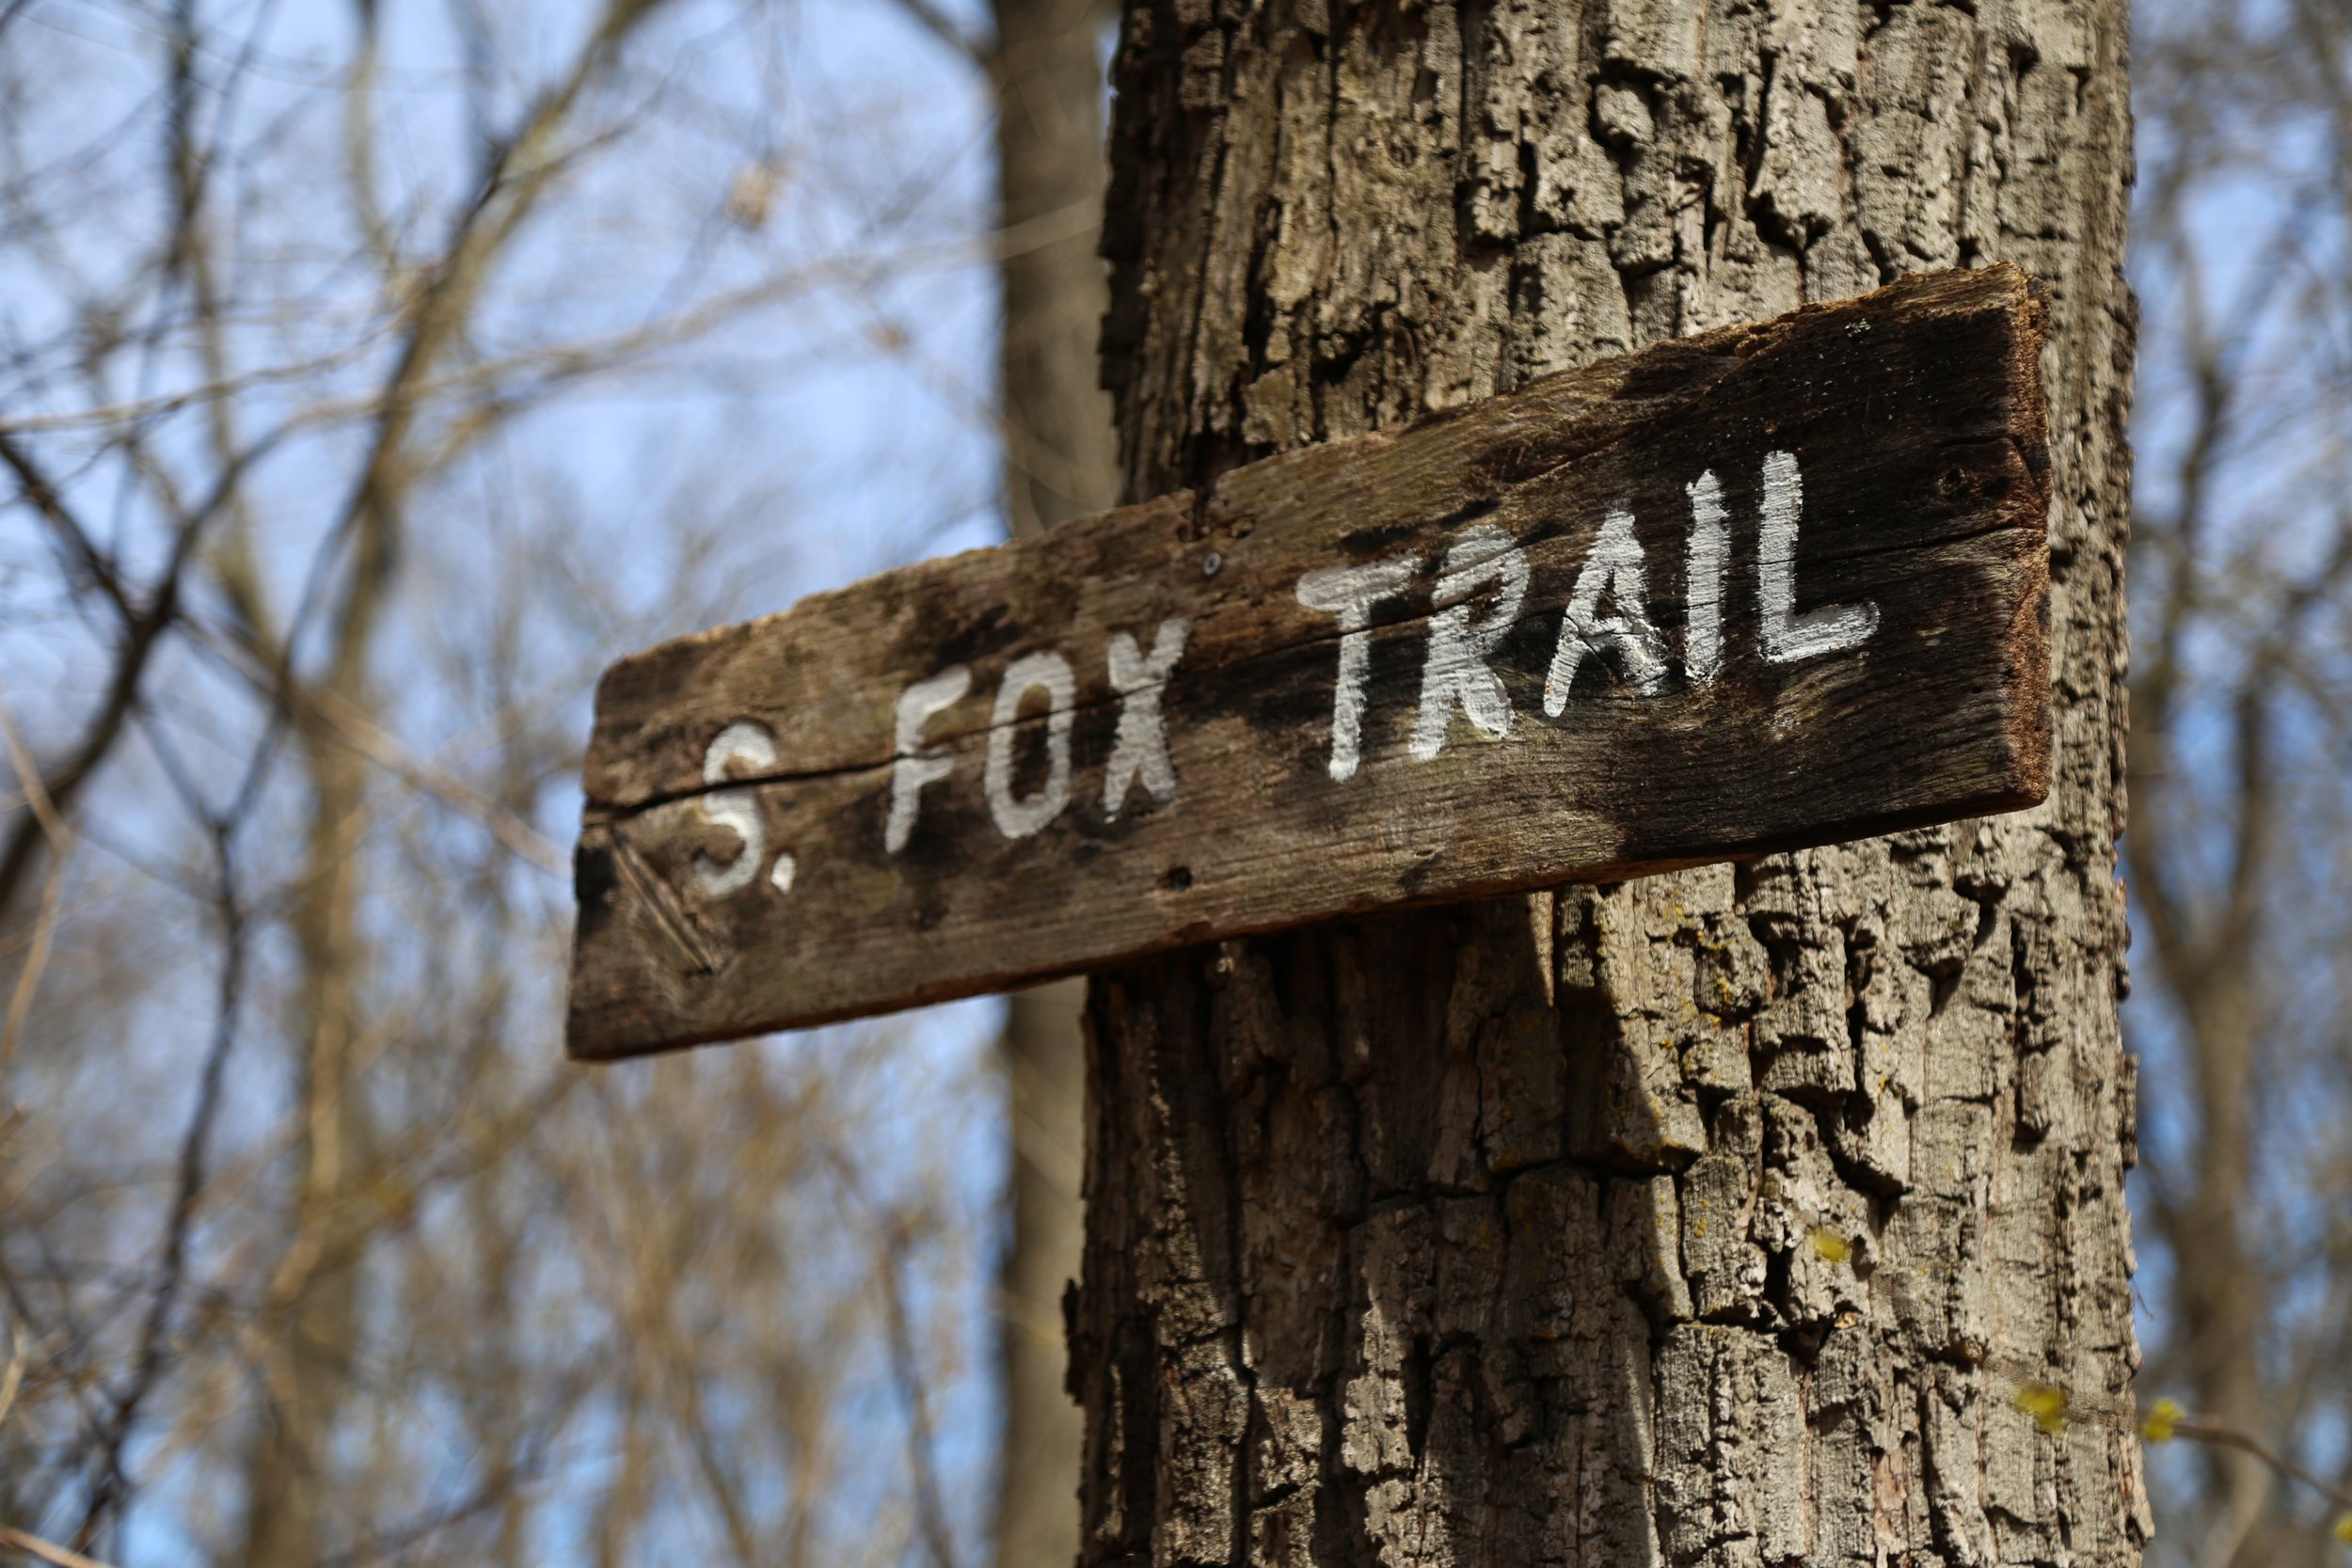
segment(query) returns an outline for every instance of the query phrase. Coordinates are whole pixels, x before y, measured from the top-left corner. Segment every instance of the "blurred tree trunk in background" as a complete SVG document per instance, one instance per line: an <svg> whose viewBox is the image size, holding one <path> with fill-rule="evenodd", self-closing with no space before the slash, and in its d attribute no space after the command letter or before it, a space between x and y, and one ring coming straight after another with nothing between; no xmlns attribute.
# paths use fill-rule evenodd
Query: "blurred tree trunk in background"
<svg viewBox="0 0 2352 1568"><path fill-rule="evenodd" d="M337 1417L353 1384L360 1315L358 1269L367 1226L355 1215L373 1157L363 1077L360 994L370 970L358 922L363 863L357 851L366 833L368 764L337 734L314 722L303 731L303 753L312 795L294 927L301 965L296 1018L298 1131L292 1243L270 1291L274 1320L264 1327L272 1351L262 1366L270 1397L251 1459L243 1560L247 1568L306 1568L328 1553L321 1511L333 1508ZM373 632L391 585L389 501L383 520L366 526L325 696L357 715L372 714L366 673Z"/></svg>
<svg viewBox="0 0 2352 1568"><path fill-rule="evenodd" d="M2339 0L2172 0L2145 7L2137 55L2149 124L2133 250L2151 312L2141 447L2149 451L2135 518L2136 601L2128 856L2140 942L2132 1034L2154 1066L2141 1212L2163 1261L2151 1382L2204 1419L2245 1433L2352 1493L2352 1462L2340 1425L2352 1385L2352 909L2344 895L2352 813L2352 514L2343 499L2352 424L2352 12ZM2156 1489L2166 1563L2207 1568L2311 1568L2343 1560L2317 1502L2240 1449L2218 1448L2165 1465Z"/></svg>
<svg viewBox="0 0 2352 1568"><path fill-rule="evenodd" d="M1110 0L994 0L996 43L990 66L996 104L1000 229L1004 234L1001 388L1007 519L1018 536L1115 504L1119 475L1109 398L1102 389L1097 344L1108 291L1098 246L1104 168L1102 49L1112 14ZM1003 1044L1010 1117L1009 1227L999 1279L1003 1429L994 1533L996 1568L1065 1568L1076 1556L1081 1416L1068 1390L1062 1296L1080 1259L1084 983L1073 979L1013 996Z"/></svg>
<svg viewBox="0 0 2352 1568"><path fill-rule="evenodd" d="M1011 1120L1007 1200L1009 1227L999 1271L998 1301L1003 1416L994 1528L996 1568L1056 1568L1074 1561L1077 1545L1077 1481L1083 1433L1081 1415L1067 1389L1069 1365L1061 1296L1076 1274L1081 1248L1084 1054L1082 1019L1085 982L1072 979L1015 994L1009 1002L1003 1051Z"/></svg>
<svg viewBox="0 0 2352 1568"><path fill-rule="evenodd" d="M1193 951L1097 980L1091 997L1086 1255L1073 1358L1088 1417L1086 1563L2131 1564L2147 1534L2137 1444L2126 1427L2030 1418L2011 1396L2042 1381L2085 1400L2126 1398L2135 1363L2124 1185L2133 1097L2120 1041L2122 591L2132 305L2120 273L2131 154L2122 6L2115 0L1993 0L1974 8L1800 0L1765 10L1718 0L1421 6L1133 1L1115 69L1108 363L1129 499L1201 483L1254 455L1403 421L1607 353L1873 288L1903 271L2010 259L2049 285L2058 764L2052 799L2034 812L1756 862Z"/></svg>
<svg viewBox="0 0 2352 1568"><path fill-rule="evenodd" d="M1103 389L1098 343L1108 291L1098 245L1105 167L1102 50L1114 10L1110 0L995 0L997 40L990 69L996 101L1000 229L1008 254L1000 268L1003 303L1002 365L1008 504L1011 531L1020 536L1116 504L1119 474L1110 398Z"/></svg>

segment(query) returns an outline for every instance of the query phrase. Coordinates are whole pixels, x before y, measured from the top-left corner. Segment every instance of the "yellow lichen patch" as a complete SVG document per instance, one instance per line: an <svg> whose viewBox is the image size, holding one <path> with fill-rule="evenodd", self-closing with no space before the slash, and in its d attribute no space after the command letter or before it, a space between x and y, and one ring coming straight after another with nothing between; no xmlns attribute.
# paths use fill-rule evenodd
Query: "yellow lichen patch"
<svg viewBox="0 0 2352 1568"><path fill-rule="evenodd" d="M1851 1257L1853 1249L1851 1242L1846 1237L1827 1228L1818 1227L1811 1231L1810 1238L1814 1251L1821 1259L1834 1264L1845 1263Z"/></svg>
<svg viewBox="0 0 2352 1568"><path fill-rule="evenodd" d="M2158 1401L2142 1422L2140 1430L2144 1440L2151 1443L2165 1443L2172 1439L2185 1414L2183 1408L2169 1398Z"/></svg>
<svg viewBox="0 0 2352 1568"><path fill-rule="evenodd" d="M2033 1418L2043 1433L2052 1435L2060 1435L2066 1431L2071 1398L2063 1387L2041 1383L2029 1383L2020 1386L2012 1398L2016 1407Z"/></svg>

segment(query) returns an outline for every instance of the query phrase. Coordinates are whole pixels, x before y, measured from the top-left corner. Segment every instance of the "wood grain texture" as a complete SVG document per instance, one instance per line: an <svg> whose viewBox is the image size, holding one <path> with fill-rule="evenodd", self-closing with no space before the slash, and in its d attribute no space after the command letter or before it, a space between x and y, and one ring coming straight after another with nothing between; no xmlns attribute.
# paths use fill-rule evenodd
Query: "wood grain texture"
<svg viewBox="0 0 2352 1568"><path fill-rule="evenodd" d="M1613 358L1403 429L1306 448L1224 474L1213 486L1072 523L1044 537L898 570L762 620L667 644L615 665L601 686L588 763L570 1041L577 1055L617 1056L944 1000L1197 942L1379 909L1659 870L2034 804L2048 787L2046 464L2039 309L2022 274L2007 267L1914 277L1873 294ZM1068 805L1030 837L1009 837L982 790L999 689L1014 662L1056 655L1073 673ZM1544 689L1609 514L1629 513L1663 668L1653 679L1597 636L1555 717ZM1759 532L1771 464L1802 475L1794 574L1798 614L1875 606L1876 627L1854 646L1778 662L1767 657ZM1370 607L1359 767L1332 776L1342 622L1299 599L1306 573L1404 560L1399 589ZM1503 569L1467 571L1452 636L1477 638L1510 714L1445 699L1441 732L1425 725L1440 578L1486 549L1514 552L1527 584L1513 615ZM969 670L969 689L924 723L919 743L947 772L924 787L904 846L888 849L899 694L951 666ZM1716 597L1693 560L1694 484L1717 483L1725 539L1718 672L1693 671L1687 604ZM1158 706L1177 790L1163 803L1138 780L1110 810L1104 782L1126 705ZM1178 620L1187 641L1162 690L1121 696L1107 652L1122 632L1144 653ZM1044 690L1013 719L1011 796L1035 800L1054 768ZM757 811L759 865L717 896L699 890L747 852L711 791ZM754 725L773 760L706 772L715 738ZM1625 614L1623 578L1594 612ZM769 873L777 855L791 856L787 892Z"/></svg>

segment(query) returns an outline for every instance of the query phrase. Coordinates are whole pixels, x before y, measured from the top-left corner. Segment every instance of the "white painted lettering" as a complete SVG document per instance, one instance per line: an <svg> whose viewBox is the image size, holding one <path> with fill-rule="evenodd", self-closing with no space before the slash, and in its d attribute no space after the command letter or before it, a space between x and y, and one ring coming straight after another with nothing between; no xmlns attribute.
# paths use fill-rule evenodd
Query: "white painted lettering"
<svg viewBox="0 0 2352 1568"><path fill-rule="evenodd" d="M1406 556L1353 566L1318 569L1301 576L1296 590L1297 602L1307 608L1338 615L1341 633L1328 774L1335 782L1352 778L1359 763L1361 718L1365 705L1369 657L1370 610L1375 603L1402 593L1419 567L1418 558Z"/></svg>
<svg viewBox="0 0 2352 1568"><path fill-rule="evenodd" d="M995 823L1008 839L1024 839L1040 832L1069 803L1072 769L1071 736L1074 715L1075 680L1068 661L1051 650L1024 656L1009 664L995 701L988 744L984 779L987 799ZM1047 722L1048 777L1039 792L1024 801L1013 795L1014 751L1021 700L1033 689L1046 691L1049 702Z"/></svg>
<svg viewBox="0 0 2352 1568"><path fill-rule="evenodd" d="M1645 560L1629 512L1620 508L1609 512L1579 574L1547 679L1544 696L1545 713L1555 718L1564 712L1577 671L1587 653L1614 654L1624 674L1645 697L1658 691L1664 670L1663 643L1647 609ZM1613 601L1616 613L1602 616L1598 609L1604 594Z"/></svg>
<svg viewBox="0 0 2352 1568"><path fill-rule="evenodd" d="M896 855L906 847L916 820L921 789L946 777L952 769L952 757L921 746L921 732L930 718L962 698L970 689L971 675L968 667L959 663L905 689L897 705L894 740L896 755L893 770L891 800L885 833L885 852Z"/></svg>
<svg viewBox="0 0 2352 1568"><path fill-rule="evenodd" d="M698 849L693 858L694 881L703 894L713 898L730 895L752 884L766 855L766 830L754 790L747 787L717 789L698 800L707 820L733 831L741 845L732 861L721 865ZM764 724L740 721L723 729L707 749L702 775L706 785L725 784L731 777L730 767L739 762L756 770L773 769L776 759L772 734Z"/></svg>
<svg viewBox="0 0 2352 1568"><path fill-rule="evenodd" d="M1879 610L1873 602L1820 607L1802 614L1795 613L1795 578L1798 529L1802 509L1802 482L1796 458L1785 451L1766 455L1759 562L1763 648L1769 661L1785 664L1854 647L1868 639L1878 626Z"/></svg>
<svg viewBox="0 0 2352 1568"><path fill-rule="evenodd" d="M1134 784L1139 780L1155 803L1166 806L1177 796L1177 780L1168 752L1161 705L1167 683L1187 642L1189 625L1184 617L1165 619L1155 631L1151 656L1143 657L1134 637L1125 630L1112 632L1108 646L1109 681L1121 699L1113 751L1105 772L1104 813L1106 820L1116 820Z"/></svg>
<svg viewBox="0 0 2352 1568"><path fill-rule="evenodd" d="M1720 670L1722 655L1722 617L1728 555L1727 515L1717 477L1709 470L1687 487L1692 514L1686 565L1687 613L1683 666L1690 680L1700 688L1710 684Z"/></svg>
<svg viewBox="0 0 2352 1568"><path fill-rule="evenodd" d="M1514 717L1502 680L1486 662L1517 621L1529 583L1529 567L1523 552L1508 534L1488 524L1469 529L1447 551L1435 593L1420 705L1409 750L1421 761L1435 758L1442 749L1454 707L1458 706L1481 731L1499 737L1508 734ZM1485 618L1472 623L1470 598L1490 586L1497 590L1495 601Z"/></svg>

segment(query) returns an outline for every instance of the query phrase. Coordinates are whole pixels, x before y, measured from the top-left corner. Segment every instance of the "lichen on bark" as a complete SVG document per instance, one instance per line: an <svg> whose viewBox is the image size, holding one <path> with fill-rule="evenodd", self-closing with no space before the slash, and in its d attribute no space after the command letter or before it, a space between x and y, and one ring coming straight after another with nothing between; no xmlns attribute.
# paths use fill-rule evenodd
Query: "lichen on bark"
<svg viewBox="0 0 2352 1568"><path fill-rule="evenodd" d="M2017 1375L2121 1400L2135 1364L2122 1178L2132 1136L2131 1079L2116 1024L2125 934L2117 878L2131 299L2119 273L2130 155L2121 0L1979 0L1970 7L1821 0L1135 1L1116 62L1106 351L1131 498L1184 487L1264 452L1396 423L1629 347L1872 289L1909 270L2014 261L2049 287L2056 784L2037 811L1756 862L1194 950L1093 983L1084 1283L1072 1301L1073 1387L1089 1415L1081 1561L1090 1564L2134 1564L2148 1529L2135 1438L2089 1420L2046 1430L2009 1397Z"/></svg>

